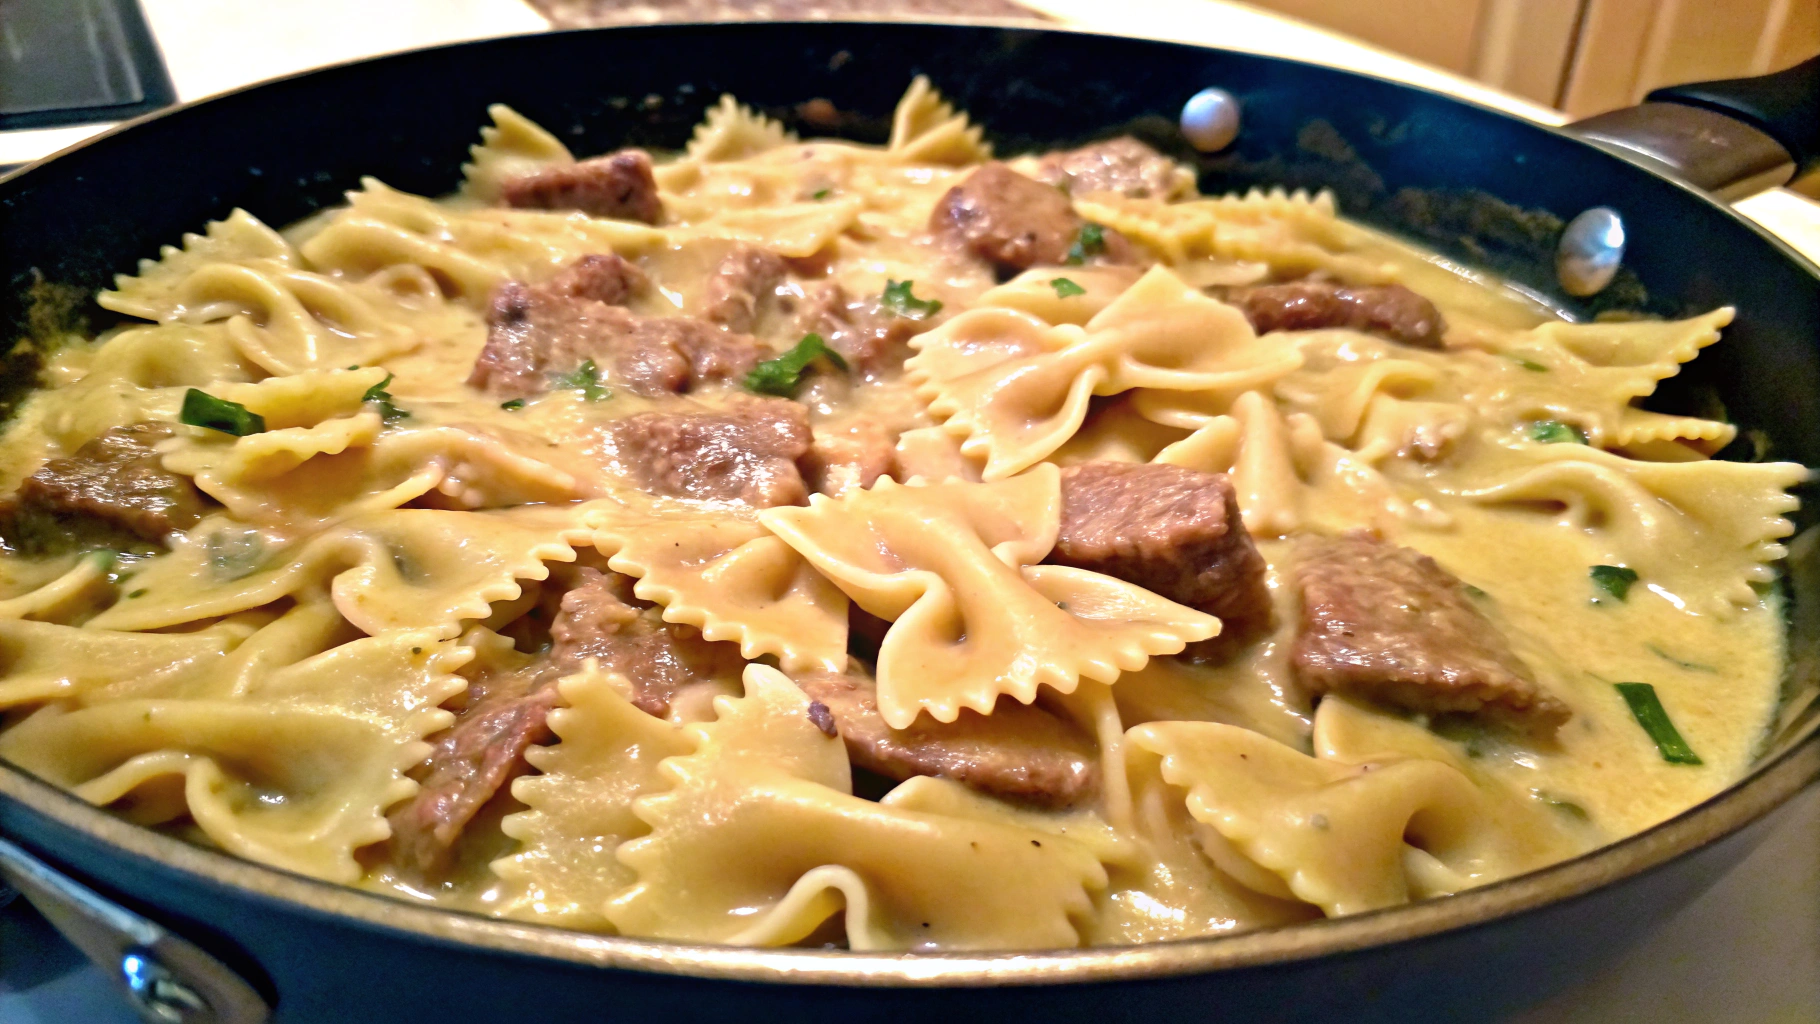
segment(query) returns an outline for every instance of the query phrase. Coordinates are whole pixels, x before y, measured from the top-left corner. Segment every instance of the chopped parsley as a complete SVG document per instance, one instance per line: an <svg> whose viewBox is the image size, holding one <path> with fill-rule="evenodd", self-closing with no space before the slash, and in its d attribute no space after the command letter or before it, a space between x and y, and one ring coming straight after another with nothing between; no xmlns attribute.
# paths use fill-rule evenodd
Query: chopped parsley
<svg viewBox="0 0 1820 1024"><path fill-rule="evenodd" d="M829 196L833 192L831 188L824 187L812 193L812 198L816 200L822 200Z"/></svg>
<svg viewBox="0 0 1820 1024"><path fill-rule="evenodd" d="M1587 437L1579 428L1558 420L1542 420L1529 423L1526 432L1529 439L1541 443L1549 444L1558 443L1570 443L1587 444Z"/></svg>
<svg viewBox="0 0 1820 1024"><path fill-rule="evenodd" d="M592 359L586 359L572 372L558 375L553 378L553 385L557 388L579 390L586 401L597 402L611 396L611 391L600 383L598 367Z"/></svg>
<svg viewBox="0 0 1820 1024"><path fill-rule="evenodd" d="M802 372L817 359L825 359L843 372L849 368L840 355L829 348L819 334L811 333L806 335L791 349L775 358L759 363L745 378L745 386L752 391L784 397L791 397L800 383ZM906 292L909 282L905 282Z"/></svg>
<svg viewBox="0 0 1820 1024"><path fill-rule="evenodd" d="M362 396L362 403L373 403L386 424L391 424L400 419L408 417L410 413L394 405L393 397L386 389L396 375L388 372L384 380L369 388Z"/></svg>
<svg viewBox="0 0 1820 1024"><path fill-rule="evenodd" d="M1627 601L1628 593L1631 587L1640 578L1635 570L1626 567L1609 565L1593 565L1589 572L1592 582L1606 593L1620 601Z"/></svg>
<svg viewBox="0 0 1820 1024"><path fill-rule="evenodd" d="M215 397L195 388L190 388L185 395L180 414L180 421L184 424L218 431L238 437L266 431L264 418L238 403Z"/></svg>
<svg viewBox="0 0 1820 1024"><path fill-rule="evenodd" d="M881 296L881 304L897 316L919 320L936 314L944 307L940 300L930 299L926 300L916 298L912 292L913 281L907 280L901 282L888 280Z"/></svg>
<svg viewBox="0 0 1820 1024"><path fill-rule="evenodd" d="M1058 298L1064 298L1086 294L1086 289L1070 279L1063 277L1059 277L1049 281Z"/></svg>
<svg viewBox="0 0 1820 1024"><path fill-rule="evenodd" d="M1655 744L1664 761L1673 764L1700 765L1704 762L1693 752L1674 725L1651 684L1634 682L1623 682L1613 684L1630 709L1635 719Z"/></svg>
<svg viewBox="0 0 1820 1024"><path fill-rule="evenodd" d="M501 403L500 408L507 411L515 411L524 408L526 400L522 399L514 399Z"/></svg>
<svg viewBox="0 0 1820 1024"><path fill-rule="evenodd" d="M1069 265L1082 265L1088 257L1101 254L1105 251L1104 228L1099 224L1088 222L1082 226L1074 242L1068 251L1065 262Z"/></svg>
<svg viewBox="0 0 1820 1024"><path fill-rule="evenodd" d="M1529 358L1513 355L1510 358L1524 369L1533 372L1549 372L1549 367Z"/></svg>
<svg viewBox="0 0 1820 1024"><path fill-rule="evenodd" d="M1590 822L1590 815L1584 806L1576 802L1559 798L1539 789L1531 789L1531 794L1538 800L1565 816L1582 823Z"/></svg>

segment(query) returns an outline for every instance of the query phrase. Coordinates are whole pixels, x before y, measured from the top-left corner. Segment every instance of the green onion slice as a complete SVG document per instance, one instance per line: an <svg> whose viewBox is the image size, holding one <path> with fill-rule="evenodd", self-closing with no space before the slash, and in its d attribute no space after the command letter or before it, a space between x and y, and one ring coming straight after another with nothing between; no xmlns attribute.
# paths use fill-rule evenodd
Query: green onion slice
<svg viewBox="0 0 1820 1024"><path fill-rule="evenodd" d="M264 418L238 403L215 397L195 388L190 388L185 395L180 414L180 423L218 431L238 437L266 431Z"/></svg>
<svg viewBox="0 0 1820 1024"><path fill-rule="evenodd" d="M612 391L599 383L599 369L592 359L586 359L572 372L557 375L553 379L554 386L560 389L571 389L580 391L585 400L591 402L598 402L610 396Z"/></svg>
<svg viewBox="0 0 1820 1024"><path fill-rule="evenodd" d="M745 378L745 386L752 391L784 397L791 397L800 383L801 374L815 359L825 359L844 372L849 368L844 359L836 352L829 348L819 334L811 333L804 336L799 343L778 357L759 363Z"/></svg>
<svg viewBox="0 0 1820 1024"><path fill-rule="evenodd" d="M1634 682L1625 682L1613 684L1629 707L1636 720L1656 745L1664 761L1674 764L1700 765L1704 762L1693 752L1674 725L1651 684Z"/></svg>
<svg viewBox="0 0 1820 1024"><path fill-rule="evenodd" d="M1619 601L1626 601L1630 587L1640 579L1636 571L1627 567L1608 565L1593 565L1588 572L1593 583Z"/></svg>
<svg viewBox="0 0 1820 1024"><path fill-rule="evenodd" d="M1526 433L1530 440L1542 443L1570 443L1587 444L1587 437L1578 427L1556 420L1540 420L1529 424Z"/></svg>
<svg viewBox="0 0 1820 1024"><path fill-rule="evenodd" d="M1049 281L1058 298L1064 298L1086 294L1086 289L1070 279L1063 277L1059 277Z"/></svg>

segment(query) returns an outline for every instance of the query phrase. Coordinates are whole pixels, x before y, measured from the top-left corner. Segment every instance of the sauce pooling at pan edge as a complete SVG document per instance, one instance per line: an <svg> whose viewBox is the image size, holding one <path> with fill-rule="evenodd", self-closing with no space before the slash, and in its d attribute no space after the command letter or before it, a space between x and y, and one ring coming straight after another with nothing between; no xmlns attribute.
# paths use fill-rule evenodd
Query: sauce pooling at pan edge
<svg viewBox="0 0 1820 1024"><path fill-rule="evenodd" d="M1192 171L1131 138L997 160L970 122L919 79L900 102L886 147L802 140L725 98L678 156L629 149L579 160L543 128L497 106L455 195L429 200L365 179L344 205L278 232L239 209L121 278L99 301L129 324L58 348L0 445L1 757L133 819L260 862L412 900L583 929L690 942L944 950L1068 947L1220 934L1437 897L1544 866L1659 823L1740 779L1775 712L1783 651L1773 584L1800 466L1714 460L1735 427L1641 408L1657 384L1722 336L1729 308L1684 320L1573 323L1337 217L1328 195L1199 196Z"/></svg>

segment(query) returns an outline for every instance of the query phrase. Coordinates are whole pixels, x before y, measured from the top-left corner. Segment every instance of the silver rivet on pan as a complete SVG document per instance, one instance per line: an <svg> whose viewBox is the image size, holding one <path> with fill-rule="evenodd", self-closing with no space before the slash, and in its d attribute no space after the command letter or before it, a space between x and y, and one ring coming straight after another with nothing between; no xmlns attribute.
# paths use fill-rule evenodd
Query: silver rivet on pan
<svg viewBox="0 0 1820 1024"><path fill-rule="evenodd" d="M1572 219L1564 230L1556 255L1557 278L1565 291L1573 296L1590 296L1605 288L1612 280L1622 262L1626 245L1626 234L1620 214L1608 207L1594 207L1584 211Z"/></svg>
<svg viewBox="0 0 1820 1024"><path fill-rule="evenodd" d="M1184 105L1180 118L1180 126L1184 135L1195 148L1203 152L1216 152L1229 146L1238 134L1240 123L1240 102L1230 93L1220 88L1207 88L1195 94Z"/></svg>
<svg viewBox="0 0 1820 1024"><path fill-rule="evenodd" d="M167 967L149 954L140 950L128 950L121 959L121 973L131 998L145 1020L174 1024L201 1024L215 1019L208 1003L193 989L182 981Z"/></svg>

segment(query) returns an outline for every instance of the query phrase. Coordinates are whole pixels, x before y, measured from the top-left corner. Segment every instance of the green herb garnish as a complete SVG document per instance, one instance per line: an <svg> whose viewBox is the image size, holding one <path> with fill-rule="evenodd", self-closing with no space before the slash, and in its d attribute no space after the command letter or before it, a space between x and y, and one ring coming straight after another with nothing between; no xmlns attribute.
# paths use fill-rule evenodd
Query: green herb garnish
<svg viewBox="0 0 1820 1024"><path fill-rule="evenodd" d="M1061 277L1050 280L1050 283L1059 299L1086 294L1086 289L1068 278Z"/></svg>
<svg viewBox="0 0 1820 1024"><path fill-rule="evenodd" d="M825 198L831 194L832 189L825 187L812 192L812 198L816 200L820 200Z"/></svg>
<svg viewBox="0 0 1820 1024"><path fill-rule="evenodd" d="M1478 599L1488 599L1489 595L1485 590L1469 583L1462 586L1469 596Z"/></svg>
<svg viewBox="0 0 1820 1024"><path fill-rule="evenodd" d="M1595 565L1590 568L1589 574L1594 584L1619 601L1627 601L1629 589L1640 578L1635 570L1626 567L1607 565Z"/></svg>
<svg viewBox="0 0 1820 1024"><path fill-rule="evenodd" d="M388 372L384 380L369 388L362 396L362 403L374 403L385 423L390 424L400 419L408 417L410 413L397 407L394 403L393 397L386 389L394 378L394 374Z"/></svg>
<svg viewBox="0 0 1820 1024"><path fill-rule="evenodd" d="M1587 444L1587 436L1575 426L1556 420L1541 420L1530 423L1526 432L1530 440L1546 444L1559 443L1570 443Z"/></svg>
<svg viewBox="0 0 1820 1024"><path fill-rule="evenodd" d="M126 596L130 599L136 599L145 596L149 591L145 588L140 588L129 592Z"/></svg>
<svg viewBox="0 0 1820 1024"><path fill-rule="evenodd" d="M1590 822L1590 815L1583 805L1576 802L1557 798L1539 789L1531 789L1531 793L1534 797L1565 816L1583 823Z"/></svg>
<svg viewBox="0 0 1820 1024"><path fill-rule="evenodd" d="M911 319L919 320L937 314L943 307L941 300L925 300L916 298L912 292L913 281L908 280L900 282L888 280L881 296L881 304L896 315Z"/></svg>
<svg viewBox="0 0 1820 1024"><path fill-rule="evenodd" d="M586 401L597 402L609 397L611 393L609 389L600 384L598 367L592 359L586 359L572 372L558 375L553 378L553 383L556 388L579 390Z"/></svg>
<svg viewBox="0 0 1820 1024"><path fill-rule="evenodd" d="M792 349L773 359L760 362L745 378L745 386L752 391L784 397L791 397L797 388L802 373L815 359L824 358L844 373L849 367L840 355L828 347L819 334L811 333L806 335ZM906 294L909 282L905 282Z"/></svg>
<svg viewBox="0 0 1820 1024"><path fill-rule="evenodd" d="M1074 242L1068 251L1065 261L1067 265L1080 265L1090 256L1102 254L1105 250L1104 228L1096 223L1088 222L1082 226Z"/></svg>
<svg viewBox="0 0 1820 1024"><path fill-rule="evenodd" d="M515 411L521 409L525 406L525 399L514 399L501 403L501 409L508 411Z"/></svg>
<svg viewBox="0 0 1820 1024"><path fill-rule="evenodd" d="M1704 763L1691 749L1675 727L1651 684L1631 682L1613 684L1628 706L1636 720L1656 745L1663 759L1671 764L1700 765Z"/></svg>
<svg viewBox="0 0 1820 1024"><path fill-rule="evenodd" d="M1511 359L1524 369L1533 372L1549 372L1549 368L1543 364L1527 358L1519 356L1510 356Z"/></svg>
<svg viewBox="0 0 1820 1024"><path fill-rule="evenodd" d="M184 424L218 431L238 437L266 431L264 418L238 403L215 397L195 388L190 388L185 395L180 414L180 421Z"/></svg>

